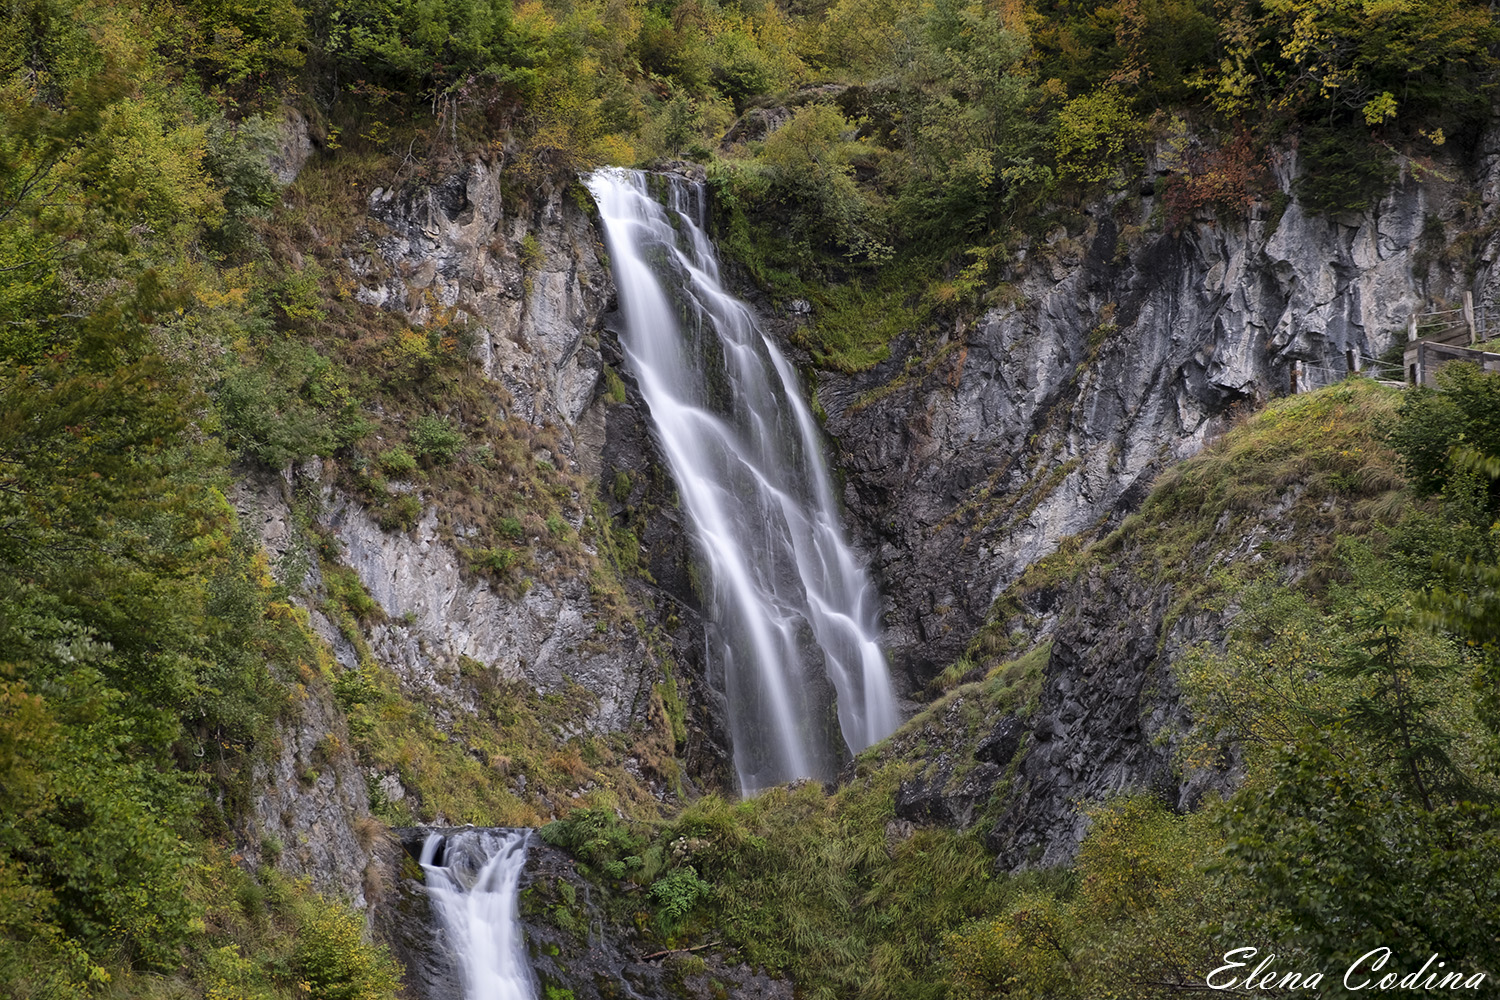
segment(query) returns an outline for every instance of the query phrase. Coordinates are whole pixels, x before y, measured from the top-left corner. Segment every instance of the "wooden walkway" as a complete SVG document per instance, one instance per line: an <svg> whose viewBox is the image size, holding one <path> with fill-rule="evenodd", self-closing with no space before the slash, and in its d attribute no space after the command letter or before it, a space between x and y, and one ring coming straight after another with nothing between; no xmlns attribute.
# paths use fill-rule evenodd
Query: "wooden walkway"
<svg viewBox="0 0 1500 1000"><path fill-rule="evenodd" d="M1471 292L1466 292L1463 307L1412 315L1409 322L1408 339L1400 366L1359 355L1353 350L1346 351L1343 363L1316 364L1297 360L1292 363L1289 388L1293 393L1312 391L1354 375L1371 377L1385 384L1404 386L1420 385L1436 387L1435 372L1450 361L1464 361L1478 365L1483 370L1500 372L1500 354L1476 349L1470 346L1484 340L1484 318L1476 319Z"/></svg>

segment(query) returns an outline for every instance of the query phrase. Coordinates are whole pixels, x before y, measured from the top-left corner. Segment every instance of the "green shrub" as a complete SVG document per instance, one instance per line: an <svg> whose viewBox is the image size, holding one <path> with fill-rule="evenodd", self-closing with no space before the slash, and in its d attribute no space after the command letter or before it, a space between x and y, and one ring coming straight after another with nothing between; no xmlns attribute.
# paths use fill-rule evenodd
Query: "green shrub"
<svg viewBox="0 0 1500 1000"><path fill-rule="evenodd" d="M402 476L409 475L416 471L417 465L416 459L407 451L403 448L397 447L381 453L377 460L382 469L387 473L394 476Z"/></svg>
<svg viewBox="0 0 1500 1000"><path fill-rule="evenodd" d="M470 562L474 569L495 574L503 574L517 564L519 557L514 550L502 548L487 548L471 551L470 556Z"/></svg>
<svg viewBox="0 0 1500 1000"><path fill-rule="evenodd" d="M346 609L359 620L366 620L376 617L380 611L380 606L366 591L357 574L353 569L345 566L333 566L325 569L323 575L324 585L328 592L330 601L338 607Z"/></svg>
<svg viewBox="0 0 1500 1000"><path fill-rule="evenodd" d="M375 80L416 92L439 90L468 75L471 87L492 81L526 94L535 86L535 72L524 67L531 61L513 22L511 4L505 0L439 0L414 6L387 0L347 0L337 6L335 16L324 22L322 49L365 79Z"/></svg>
<svg viewBox="0 0 1500 1000"><path fill-rule="evenodd" d="M1396 168L1387 151L1371 142L1367 134L1358 128L1336 129L1319 127L1304 130L1300 147L1300 172L1294 186L1295 193L1307 209L1314 213L1333 214L1364 211L1387 189L1396 176Z"/></svg>
<svg viewBox="0 0 1500 1000"><path fill-rule="evenodd" d="M385 947L370 945L363 940L363 920L353 911L331 904L308 904L302 915L299 938L293 961L299 979L308 984L310 995L321 1000L388 1000L400 984L399 969Z"/></svg>
<svg viewBox="0 0 1500 1000"><path fill-rule="evenodd" d="M737 103L772 89L776 81L776 68L761 50L754 39L739 31L728 31L715 38L711 79L719 90Z"/></svg>
<svg viewBox="0 0 1500 1000"><path fill-rule="evenodd" d="M676 869L653 884L649 896L660 905L662 916L669 925L676 924L701 900L712 896L713 886L700 877L695 867L688 865Z"/></svg>
<svg viewBox="0 0 1500 1000"><path fill-rule="evenodd" d="M326 456L361 437L369 429L342 373L326 358L309 345L279 338L268 341L258 357L248 352L229 368L217 390L217 401L231 445L273 469L283 469L288 463L317 455ZM273 337L260 320L249 323L253 333Z"/></svg>
<svg viewBox="0 0 1500 1000"><path fill-rule="evenodd" d="M1421 494L1436 495L1462 476L1453 451L1456 446L1492 456L1500 456L1500 374L1482 372L1473 364L1450 364L1441 369L1436 377L1442 392L1420 387L1403 395L1400 421L1391 433L1391 444L1401 456L1403 470Z"/></svg>
<svg viewBox="0 0 1500 1000"><path fill-rule="evenodd" d="M404 493L395 497L376 509L376 521L383 530L390 532L412 530L421 518L423 507L420 499L415 493Z"/></svg>
<svg viewBox="0 0 1500 1000"><path fill-rule="evenodd" d="M381 695L379 687L375 679L367 669L362 668L354 670L345 670L339 673L334 684L335 696L339 703L346 711L362 704L373 704L379 701ZM277 854L280 854L280 842L277 841Z"/></svg>
<svg viewBox="0 0 1500 1000"><path fill-rule="evenodd" d="M540 242L533 233L527 232L521 240L518 255L518 259L524 271L531 272L537 269L544 260L544 254Z"/></svg>
<svg viewBox="0 0 1500 1000"><path fill-rule="evenodd" d="M463 435L445 418L429 414L418 418L410 434L410 442L418 457L438 465L449 465L459 452L463 444Z"/></svg>

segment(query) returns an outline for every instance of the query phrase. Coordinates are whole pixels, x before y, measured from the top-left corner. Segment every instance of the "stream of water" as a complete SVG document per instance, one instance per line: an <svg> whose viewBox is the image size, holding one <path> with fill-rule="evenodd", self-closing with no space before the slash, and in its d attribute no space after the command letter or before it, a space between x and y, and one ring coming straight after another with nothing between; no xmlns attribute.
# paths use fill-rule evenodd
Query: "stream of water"
<svg viewBox="0 0 1500 1000"><path fill-rule="evenodd" d="M464 1000L535 1000L535 991L518 911L519 880L525 865L530 830L474 829L450 833L430 833L424 842L420 862L433 909L464 985Z"/></svg>
<svg viewBox="0 0 1500 1000"><path fill-rule="evenodd" d="M855 753L891 733L900 721L876 623L878 597L864 564L844 537L815 422L801 394L794 369L763 331L751 308L724 289L704 223L705 193L701 185L677 176L605 168L586 181L600 208L624 321L621 338L627 365L641 390L712 581L711 655L726 692L736 769L742 790L749 792L801 777L832 780L847 750Z"/></svg>

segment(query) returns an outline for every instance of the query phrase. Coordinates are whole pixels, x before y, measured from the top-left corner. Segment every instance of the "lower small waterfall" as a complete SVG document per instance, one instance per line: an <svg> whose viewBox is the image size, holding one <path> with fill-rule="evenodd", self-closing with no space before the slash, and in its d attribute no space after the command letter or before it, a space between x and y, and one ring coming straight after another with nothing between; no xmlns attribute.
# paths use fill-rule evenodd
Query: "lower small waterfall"
<svg viewBox="0 0 1500 1000"><path fill-rule="evenodd" d="M518 912L519 883L526 859L530 830L474 829L447 833L431 833L425 838L420 859L432 907L463 983L465 1000L535 1000L536 992Z"/></svg>
<svg viewBox="0 0 1500 1000"><path fill-rule="evenodd" d="M711 657L725 687L735 764L742 790L749 792L805 776L829 781L836 774L845 750L857 752L891 733L900 719L879 638L878 597L865 566L844 537L815 422L800 392L794 369L763 331L751 309L722 286L712 245L704 229L704 185L676 176L604 168L586 180L600 210L625 324L621 337L627 366L639 385L713 584Z"/></svg>

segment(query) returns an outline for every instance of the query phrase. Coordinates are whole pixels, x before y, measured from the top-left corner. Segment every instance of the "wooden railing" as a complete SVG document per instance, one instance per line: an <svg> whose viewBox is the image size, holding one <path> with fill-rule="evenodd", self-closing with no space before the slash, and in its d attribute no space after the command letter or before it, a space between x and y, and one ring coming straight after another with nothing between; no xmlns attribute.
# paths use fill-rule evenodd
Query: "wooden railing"
<svg viewBox="0 0 1500 1000"><path fill-rule="evenodd" d="M1347 350L1343 359L1328 360L1321 363L1294 359L1289 376L1289 390L1294 393L1315 390L1354 375L1373 378L1386 384L1434 386L1437 368L1454 360L1476 364L1486 371L1500 371L1500 354L1473 349L1472 345L1486 339L1485 316L1476 317L1472 293L1465 292L1462 307L1411 315L1409 320L1408 339L1401 364L1384 362Z"/></svg>

